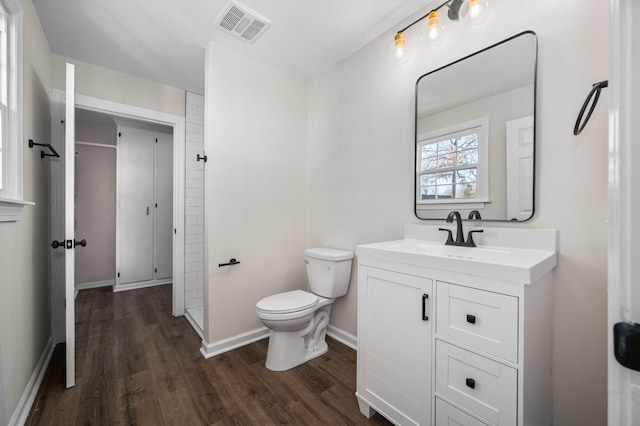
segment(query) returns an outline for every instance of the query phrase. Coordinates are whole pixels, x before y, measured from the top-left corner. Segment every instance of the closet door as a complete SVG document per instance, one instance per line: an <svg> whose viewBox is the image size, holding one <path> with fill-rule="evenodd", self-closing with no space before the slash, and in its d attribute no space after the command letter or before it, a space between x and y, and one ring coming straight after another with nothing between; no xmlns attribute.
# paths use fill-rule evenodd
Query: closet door
<svg viewBox="0 0 640 426"><path fill-rule="evenodd" d="M172 134L162 133L157 133L156 154L156 212L155 233L156 237L155 244L155 256L156 279L164 279L172 277L173 247L173 138Z"/></svg>
<svg viewBox="0 0 640 426"><path fill-rule="evenodd" d="M119 284L125 284L152 280L154 276L153 266L154 244L154 152L155 139L154 133L150 131L120 126L118 144L118 220L117 227Z"/></svg>

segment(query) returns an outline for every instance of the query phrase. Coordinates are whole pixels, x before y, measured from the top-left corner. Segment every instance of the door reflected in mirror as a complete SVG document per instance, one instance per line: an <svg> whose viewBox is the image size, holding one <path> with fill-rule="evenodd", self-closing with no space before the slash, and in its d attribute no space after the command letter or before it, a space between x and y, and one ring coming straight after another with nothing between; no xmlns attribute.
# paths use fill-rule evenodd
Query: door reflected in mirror
<svg viewBox="0 0 640 426"><path fill-rule="evenodd" d="M449 211L458 210L466 219L475 210L483 220L522 221L531 218L534 212L535 126L537 38L534 32L524 32L422 76L416 82L415 213L419 219L445 219Z"/></svg>

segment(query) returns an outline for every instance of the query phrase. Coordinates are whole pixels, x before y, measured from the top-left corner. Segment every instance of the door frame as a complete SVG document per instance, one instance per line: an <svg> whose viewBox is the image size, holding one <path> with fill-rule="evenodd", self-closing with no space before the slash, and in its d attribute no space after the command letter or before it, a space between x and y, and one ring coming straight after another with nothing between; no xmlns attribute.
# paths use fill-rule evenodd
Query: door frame
<svg viewBox="0 0 640 426"><path fill-rule="evenodd" d="M166 125L173 128L173 162L174 166L173 181L173 256L172 315L177 316L184 315L184 252L185 248L184 239L185 226L184 222L185 210L185 148L186 144L185 125L185 117L83 95L76 94L75 99L76 108L84 109L130 119ZM64 298L55 297L58 291L64 292L56 287L56 283L52 282L52 335L55 344L64 341ZM60 126L55 125L65 118L56 115L59 109L52 106L52 138L60 138ZM64 91L52 89L52 104L64 104ZM51 196L52 211L59 202L59 193L53 189Z"/></svg>
<svg viewBox="0 0 640 426"><path fill-rule="evenodd" d="M640 83L634 78L640 69L640 56L633 49L640 41L640 32L634 28L634 19L640 18L640 3L633 0L610 0L609 5L609 153L608 165L609 171L608 218L608 338L607 342L608 364L608 424L626 426L635 425L640 417L640 411L637 398L640 394L640 373L623 367L616 360L614 354L613 325L619 322L640 322L640 285L636 282L640 277L640 267L637 263L638 249L637 237L640 229L634 217L640 212L640 200L636 194L640 185L640 172L632 158L640 152L637 138L640 134L640 124L635 116L639 106Z"/></svg>

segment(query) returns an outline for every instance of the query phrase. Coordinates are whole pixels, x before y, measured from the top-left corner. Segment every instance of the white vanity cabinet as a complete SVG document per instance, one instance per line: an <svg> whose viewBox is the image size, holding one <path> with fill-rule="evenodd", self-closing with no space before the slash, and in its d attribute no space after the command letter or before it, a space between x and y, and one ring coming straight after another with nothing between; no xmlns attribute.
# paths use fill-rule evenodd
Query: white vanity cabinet
<svg viewBox="0 0 640 426"><path fill-rule="evenodd" d="M546 426L551 424L552 270L556 263L554 230L539 230L547 233L542 247L503 249L471 249L406 239L398 241L358 246L358 349L357 396L361 412L369 417L376 411L398 425ZM507 230L507 241L518 241L520 236Z"/></svg>
<svg viewBox="0 0 640 426"><path fill-rule="evenodd" d="M359 264L358 277L358 395L361 411L369 417L373 414L372 408L397 424L430 424L431 382L432 324L432 280L421 276Z"/></svg>

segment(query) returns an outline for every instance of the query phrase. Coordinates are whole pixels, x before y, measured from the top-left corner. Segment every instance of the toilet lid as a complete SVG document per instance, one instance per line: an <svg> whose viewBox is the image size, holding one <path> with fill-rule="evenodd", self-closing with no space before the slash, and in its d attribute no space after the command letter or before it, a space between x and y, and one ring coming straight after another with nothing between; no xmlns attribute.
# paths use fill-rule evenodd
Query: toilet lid
<svg viewBox="0 0 640 426"><path fill-rule="evenodd" d="M256 304L256 308L259 310L272 313L288 313L303 310L315 306L318 302L318 297L314 294L300 290L293 290L295 291L284 292L267 297L261 300Z"/></svg>

